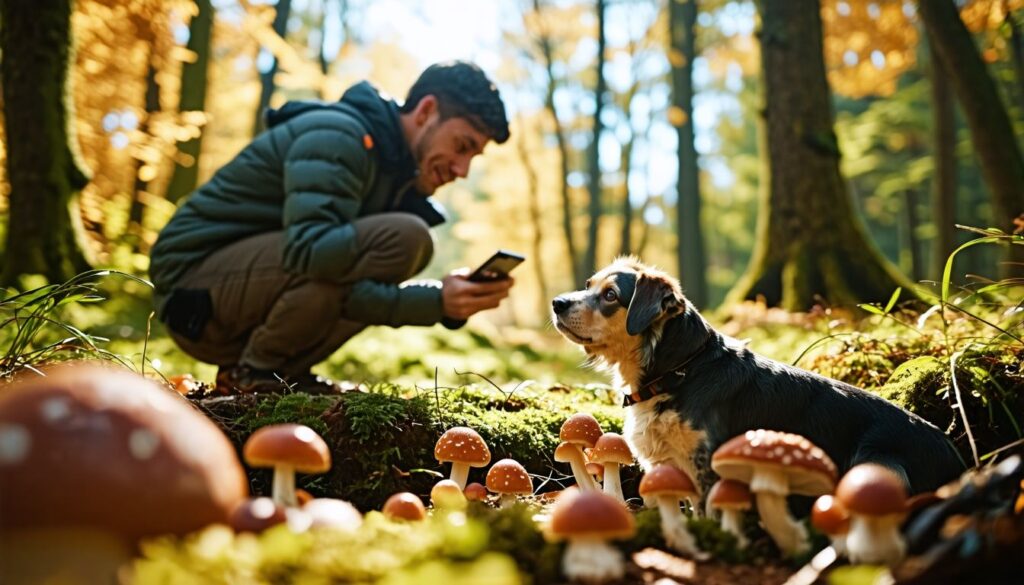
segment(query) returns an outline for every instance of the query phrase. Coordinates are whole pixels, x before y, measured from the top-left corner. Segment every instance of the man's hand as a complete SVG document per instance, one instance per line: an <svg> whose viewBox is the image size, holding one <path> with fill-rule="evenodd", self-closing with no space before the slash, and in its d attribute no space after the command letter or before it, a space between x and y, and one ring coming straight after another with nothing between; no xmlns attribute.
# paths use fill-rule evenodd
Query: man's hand
<svg viewBox="0 0 1024 585"><path fill-rule="evenodd" d="M514 285L514 280L510 277L501 280L486 282L472 282L467 279L470 272L468 268L463 268L453 271L442 279L442 292L443 314L451 319L464 320L476 313L483 310L495 308L509 295L509 289Z"/></svg>

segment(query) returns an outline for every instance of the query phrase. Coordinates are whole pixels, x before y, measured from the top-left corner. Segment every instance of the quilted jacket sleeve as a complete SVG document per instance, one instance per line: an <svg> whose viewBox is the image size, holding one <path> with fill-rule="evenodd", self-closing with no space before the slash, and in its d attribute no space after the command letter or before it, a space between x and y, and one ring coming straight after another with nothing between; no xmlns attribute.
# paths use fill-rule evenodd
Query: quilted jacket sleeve
<svg viewBox="0 0 1024 585"><path fill-rule="evenodd" d="M286 237L283 257L284 267L290 271L308 274L312 277L333 280L341 280L356 261L355 231L351 223L357 216L363 199L373 180L375 161L363 145L361 128L354 120L350 124L340 123L337 116L315 113L302 116L304 122L286 154L284 164L284 185L286 196L283 215L283 225Z"/></svg>

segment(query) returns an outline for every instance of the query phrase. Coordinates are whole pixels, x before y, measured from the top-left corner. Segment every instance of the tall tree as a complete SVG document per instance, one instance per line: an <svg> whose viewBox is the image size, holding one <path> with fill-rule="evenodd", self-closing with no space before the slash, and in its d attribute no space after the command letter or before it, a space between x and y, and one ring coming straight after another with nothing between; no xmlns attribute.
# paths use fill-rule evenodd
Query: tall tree
<svg viewBox="0 0 1024 585"><path fill-rule="evenodd" d="M189 38L187 47L195 56L194 60L183 65L179 103L178 112L193 111L204 111L206 106L207 83L214 14L211 0L195 0L198 10L189 24ZM202 135L178 144L179 153L191 164L176 164L166 191L166 199L172 202L176 202L193 191L198 183L199 160L202 147Z"/></svg>
<svg viewBox="0 0 1024 585"><path fill-rule="evenodd" d="M540 0L532 0L533 9L537 20L539 29L536 36L536 40L544 65L546 80L544 106L553 121L553 131L560 157L560 200L562 204L562 231L566 243L567 255L574 286L581 285L586 276L580 274L576 241L572 225L573 213L568 180L570 169L570 160L569 147L564 128L558 115L555 99L558 83L555 71L554 45L551 33L546 25Z"/></svg>
<svg viewBox="0 0 1024 585"><path fill-rule="evenodd" d="M13 285L22 274L42 274L51 282L62 281L90 267L76 235L77 214L76 194L90 181L77 158L73 126L68 123L70 106L67 88L69 58L72 46L71 22L72 0L53 0L42 3L15 1L0 2L0 73L2 77L10 210L0 283Z"/></svg>
<svg viewBox="0 0 1024 585"><path fill-rule="evenodd" d="M546 313L548 303L551 298L546 278L543 270L545 263L538 260L543 257L543 224L539 198L539 180L537 171L530 157L530 148L528 144L526 118L520 115L519 131L516 137L517 152L527 178L528 208L532 233L531 244L531 254L539 261L531 262L537 282L542 314Z"/></svg>
<svg viewBox="0 0 1024 585"><path fill-rule="evenodd" d="M597 56L595 68L596 79L594 93L594 106L592 136L587 152L588 179L588 191L589 197L588 210L589 222L587 243L583 258L581 272L586 277L594 273L597 266L597 252L602 209L602 174L600 166L600 141L604 128L602 116L607 89L607 82L604 70L606 59L606 42L605 23L607 7L606 0L596 0L597 28Z"/></svg>
<svg viewBox="0 0 1024 585"><path fill-rule="evenodd" d="M698 8L696 0L669 0L670 57L672 86L672 105L678 140L677 217L677 245L678 273L688 298L699 308L708 304L708 293L706 277L706 260L700 220L701 202L697 156L694 140L693 113L693 62L696 56L695 31Z"/></svg>
<svg viewBox="0 0 1024 585"><path fill-rule="evenodd" d="M272 61L268 70L260 74L261 90L253 127L253 136L264 130L264 111L270 106L270 102L276 87L275 79L278 68L278 58L271 56ZM291 10L291 0L278 0L276 7L276 14L272 25L275 32L281 39L285 38L287 30L287 25Z"/></svg>
<svg viewBox="0 0 1024 585"><path fill-rule="evenodd" d="M1024 164L1009 116L983 60L958 12L954 0L928 0L918 2L918 10L936 55L949 76L950 83L958 99L970 130L972 141L986 182L992 193L994 226L1009 232L1013 231L1012 220L1024 211ZM1004 276L1024 274L1024 246L1009 246L1002 272Z"/></svg>
<svg viewBox="0 0 1024 585"><path fill-rule="evenodd" d="M931 84L934 175L931 188L931 199L932 221L935 227L935 236L932 246L932 259L928 277L935 279L941 278L947 257L956 248L955 217L957 181L956 134L956 124L955 105L949 85L948 73L935 54L934 47L929 42L929 49L931 58L929 71Z"/></svg>
<svg viewBox="0 0 1024 585"><path fill-rule="evenodd" d="M735 301L762 296L769 305L777 305L790 310L805 310L820 302L843 305L887 299L896 287L910 284L880 253L869 239L852 206L850 196L839 169L840 155L834 130L834 118L824 63L819 0L759 0L761 56L764 81L762 175L757 241L748 269L729 293L728 300Z"/></svg>

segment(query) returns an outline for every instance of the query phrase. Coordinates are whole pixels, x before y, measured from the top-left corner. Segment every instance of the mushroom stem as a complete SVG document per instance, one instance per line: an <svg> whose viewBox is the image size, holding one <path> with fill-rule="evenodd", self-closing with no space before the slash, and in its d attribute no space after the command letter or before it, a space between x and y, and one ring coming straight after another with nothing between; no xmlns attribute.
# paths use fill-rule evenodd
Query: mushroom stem
<svg viewBox="0 0 1024 585"><path fill-rule="evenodd" d="M459 488L464 490L468 479L468 475L470 468L469 464L457 462L452 462L452 467L450 479L458 484Z"/></svg>
<svg viewBox="0 0 1024 585"><path fill-rule="evenodd" d="M668 545L679 552L698 559L708 558L697 546L694 537L688 530L685 517L680 510L678 497L665 495L657 497L657 501L661 519L662 533Z"/></svg>
<svg viewBox="0 0 1024 585"><path fill-rule="evenodd" d="M745 548L749 543L745 535L742 527L743 519L743 510L726 508L721 510L721 526L723 530L735 536L738 548Z"/></svg>
<svg viewBox="0 0 1024 585"><path fill-rule="evenodd" d="M755 493L758 511L766 530L783 553L789 555L795 555L806 551L809 545L807 532L805 527L792 519L789 513L784 495L762 491ZM752 482L750 490L754 491L754 486Z"/></svg>
<svg viewBox="0 0 1024 585"><path fill-rule="evenodd" d="M563 557L563 570L566 576L571 580L587 583L602 583L623 578L624 572L624 566L621 552L613 546L595 537L571 538Z"/></svg>
<svg viewBox="0 0 1024 585"><path fill-rule="evenodd" d="M499 498L498 505L499 508L505 508L510 506L516 502L517 498L515 494L507 493L509 494L501 494Z"/></svg>
<svg viewBox="0 0 1024 585"><path fill-rule="evenodd" d="M587 471L584 456L580 445L573 444L572 457L569 461L575 478L580 489L586 491L598 489L595 482Z"/></svg>
<svg viewBox="0 0 1024 585"><path fill-rule="evenodd" d="M621 489L619 467L619 463L609 462L605 464L603 489L605 493L614 497L624 503L624 496Z"/></svg>
<svg viewBox="0 0 1024 585"><path fill-rule="evenodd" d="M283 507L297 507L298 503L296 495L294 466L279 464L274 467L274 472L272 488L272 498L274 502Z"/></svg>
<svg viewBox="0 0 1024 585"><path fill-rule="evenodd" d="M906 551L906 546L899 532L900 515L889 515L877 517L871 517L860 514L851 514L850 530L846 537L846 543L847 555L852 563L878 564L895 565L903 559Z"/></svg>

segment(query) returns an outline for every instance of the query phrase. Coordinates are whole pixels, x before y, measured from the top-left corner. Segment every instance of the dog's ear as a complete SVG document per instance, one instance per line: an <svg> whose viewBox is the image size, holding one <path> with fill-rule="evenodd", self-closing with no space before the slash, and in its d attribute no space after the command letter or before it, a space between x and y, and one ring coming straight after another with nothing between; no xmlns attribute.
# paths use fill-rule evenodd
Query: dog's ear
<svg viewBox="0 0 1024 585"><path fill-rule="evenodd" d="M634 293L627 312L626 325L627 333L632 336L640 333L648 328L658 318L663 315L674 315L682 309L682 301L676 293L672 284L663 278L640 273L637 279Z"/></svg>

